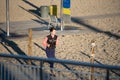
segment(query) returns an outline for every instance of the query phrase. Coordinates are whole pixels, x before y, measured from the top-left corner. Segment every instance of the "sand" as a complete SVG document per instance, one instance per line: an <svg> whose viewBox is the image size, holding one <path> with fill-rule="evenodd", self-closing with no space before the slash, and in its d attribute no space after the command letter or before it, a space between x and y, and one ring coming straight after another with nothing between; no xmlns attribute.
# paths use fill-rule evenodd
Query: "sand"
<svg viewBox="0 0 120 80"><path fill-rule="evenodd" d="M88 1L82 0L72 0L71 9L71 17L72 21L70 25L67 27L74 27L72 26L79 28L79 32L74 31L63 33L61 31L60 35L58 30L59 42L58 46L57 44L56 53L56 58L60 59L73 60L79 61L90 62L90 58L89 57L91 54L91 41L93 41L94 40L96 45L95 50L95 59L101 63L103 64L118 65L120 66L120 1L118 0L86 0ZM55 0L53 0L52 4L50 0L28 0L30 1L24 0L10 0L10 16L11 24L12 30L11 28L11 33L16 33L23 34L25 29L25 34L27 34L28 27L29 28L36 28L41 25L45 25L47 24L35 22L38 24L33 26L32 27L32 23L30 24L26 22L28 21L33 21L33 22L42 20L29 12L27 12L31 10L36 11L36 10L35 6L39 8L40 6L45 5L58 4L56 5L60 6L60 2ZM28 55L28 40L27 38L23 39L8 39L8 42L12 42L12 45L7 43L0 38L1 43L0 46L0 53L10 53L17 54L20 52L22 52ZM42 41L44 37L48 34L47 30L43 36L44 31L36 32L40 34L36 35L33 35L32 46L32 56L42 57L46 57L45 52L38 46L42 46ZM5 23L5 0L1 0L0 7L0 24L2 25L4 24L4 26L0 27L0 28L5 30L5 26L4 21ZM26 27L24 27L21 25L15 25L11 22L18 23L22 21L24 23ZM60 7L59 6L58 9L58 17L60 13L60 11L59 13ZM21 27L21 30L17 29L17 27ZM14 50L17 49L13 47L17 47L18 50ZM30 2L31 3L33 4L31 6Z"/></svg>
<svg viewBox="0 0 120 80"><path fill-rule="evenodd" d="M57 30L57 34L59 38L59 44L57 45L56 52L56 58L58 59L73 60L75 61L90 62L90 57L92 52L91 49L92 48L91 43L93 40L96 45L94 50L95 56L95 60L97 60L93 63L99 63L104 64L115 65L120 66L120 0L71 0L71 23L65 25L65 29L62 33L60 30ZM14 37L8 38L1 38L1 35L5 34L6 29L6 25L5 23L6 19L5 6L5 0L1 0L0 3L0 54L2 53L9 54L26 55L47 58L45 53L44 48L42 45L42 42L45 36L49 34L48 27L47 29L47 24L48 20L45 19L40 17L40 6L46 6L52 5L54 4L58 6L58 18L60 18L60 0L9 0L10 2L10 34L14 35ZM89 76L85 74L80 74L76 77L74 73L68 72L59 72L60 74L59 76L57 70L56 72L57 78L69 80L76 80L81 77L85 80L88 79ZM28 54L28 28L32 28L33 32L32 37L32 55ZM86 67L66 65L71 69L76 70L80 72L90 72L90 68ZM0 58L0 61L11 62L16 64L16 61L11 59ZM63 69L67 69L60 64L55 64L55 68ZM95 69L96 73L102 73L104 76L105 71L102 69ZM95 80L105 80L102 78L97 76ZM49 65L45 63L45 67ZM24 64L25 62L21 60ZM114 74L110 74L113 75L114 78ZM39 66L39 61L38 64Z"/></svg>
<svg viewBox="0 0 120 80"><path fill-rule="evenodd" d="M71 34L62 34L65 36L60 35L59 38L59 44L56 51L57 51L57 55L56 53L57 58L74 60L85 61L89 61L89 58L81 53L82 52L90 55L91 53L91 49L90 44L91 46L91 40L95 40L96 46L95 55L96 53L96 59L101 61L103 63L109 64L118 65L119 61L120 61L119 56L120 48L119 44L120 42L119 38L120 32L120 1L118 0L100 0L102 1L96 0L86 0L88 1L80 0L72 0L71 3L71 15L72 20L71 24L68 25L71 26L78 27L82 30L91 30L90 34L89 32L87 32L80 33L69 35ZM18 23L21 21L35 20L39 20L37 17L26 11L33 10L38 10L35 8L40 8L40 6L45 5L49 5L47 6L54 4L58 5L58 17L60 14L60 1L53 0L53 2L51 2L51 0L35 0L37 1L31 0L27 1L23 0L10 0L10 18L11 22L13 22L17 21ZM35 41L40 46L43 39L43 37L40 38L34 38L33 41L33 54L34 56L38 56L45 57L45 53L40 49L36 46L34 44ZM1 0L0 7L0 22L5 22L5 0ZM23 41L21 40L17 40L17 42L15 41L16 44L26 53L27 53L27 40ZM3 48L0 48L0 52L3 53L10 53L2 46L4 45L0 45ZM17 27L19 27L19 25L15 25L17 26L15 30L11 30L11 32L15 32L16 33L20 31L18 30L17 32ZM26 27L27 26L29 26L33 24L26 23ZM11 27L15 27L14 23ZM102 61L103 56L105 61ZM12 52L17 54L14 50ZM41 24L37 25L38 26L43 24ZM12 50L9 46L10 50ZM25 28L27 29L29 27ZM102 56L98 56L101 55L103 55ZM36 25L34 25L35 26L36 28Z"/></svg>
<svg viewBox="0 0 120 80"><path fill-rule="evenodd" d="M119 56L120 48L120 40L115 38L116 37L106 35L103 33L97 33L89 31L87 32L81 32L78 34L73 33L71 34L59 34L59 44L57 45L56 52L56 58L61 59L72 60L79 61L90 62L90 60L89 56L90 56L92 52L91 51L92 45L91 47L91 42L94 41L95 41L95 45L96 43L94 54L95 52L95 59L101 63L106 64L116 65L120 65L119 63L120 61L120 54ZM28 53L28 40L26 39L13 39L15 40L10 40L5 44L3 40L0 50L1 53L10 53L10 52L14 54L20 54L20 52L24 52L26 55L30 55ZM46 59L46 55L45 53L40 47L40 46L44 48L42 45L42 41L44 38L44 36L40 37L37 37L32 40L32 55L30 56L45 57ZM14 50L17 49L19 50ZM12 41L12 45L11 43ZM5 47L6 45L6 49Z"/></svg>
<svg viewBox="0 0 120 80"><path fill-rule="evenodd" d="M120 14L120 1L118 0L91 0L93 1L89 0L85 1L86 0L71 0L71 16L76 17L82 17L82 19L93 19L99 17L108 17L109 15L116 16L116 14ZM29 20L36 19L38 18L34 15L34 11L35 13L37 10L38 14L40 10L39 11L40 6L44 6L57 5L58 9L58 17L60 17L60 0L11 0L9 1L10 9L10 19L11 23L13 21L24 21ZM5 22L6 18L5 15L6 17L6 5L5 0L1 0L0 3L0 22ZM28 11L33 11L32 13Z"/></svg>

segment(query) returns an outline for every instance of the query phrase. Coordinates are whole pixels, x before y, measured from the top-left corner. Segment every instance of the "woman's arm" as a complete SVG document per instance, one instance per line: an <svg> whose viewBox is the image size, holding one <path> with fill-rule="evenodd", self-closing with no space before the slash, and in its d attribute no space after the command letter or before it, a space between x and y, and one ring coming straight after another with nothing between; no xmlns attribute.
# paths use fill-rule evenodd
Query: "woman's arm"
<svg viewBox="0 0 120 80"><path fill-rule="evenodd" d="M45 39L43 41L43 46L45 47L49 47L50 46L47 42L48 38L46 36Z"/></svg>
<svg viewBox="0 0 120 80"><path fill-rule="evenodd" d="M56 40L56 45L58 45L58 36Z"/></svg>

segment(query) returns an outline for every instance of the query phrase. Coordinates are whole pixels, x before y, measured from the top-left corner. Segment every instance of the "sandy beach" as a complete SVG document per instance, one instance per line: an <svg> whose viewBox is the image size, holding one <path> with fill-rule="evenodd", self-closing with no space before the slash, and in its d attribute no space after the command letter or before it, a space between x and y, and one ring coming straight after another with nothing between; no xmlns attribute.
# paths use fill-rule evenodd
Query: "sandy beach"
<svg viewBox="0 0 120 80"><path fill-rule="evenodd" d="M59 38L59 44L57 45L56 52L56 58L59 59L72 60L86 62L90 62L90 58L92 51L91 52L92 47L91 44L94 40L95 45L96 45L94 49L95 57L95 63L105 64L114 65L120 66L120 0L71 0L71 23L65 25L64 27L64 31L60 31L60 26L58 26L57 34ZM0 53L23 55L23 54L31 56L42 57L46 58L46 56L42 42L45 37L45 36L49 34L48 27L48 20L41 18L39 14L39 10L40 6L48 5L47 6L54 4L58 6L58 18L60 18L60 0L10 0L10 34L14 36L12 37L5 38L6 31L6 27L5 20L6 22L5 11L5 0L1 0L0 3ZM32 54L30 55L28 53L28 29L32 28ZM87 71L89 69L79 68L75 67L76 70L79 69L84 71L85 70ZM68 74L62 73L68 76L66 77L71 77L69 73ZM54 65L60 68L62 67L58 65ZM71 79L74 80L76 79Z"/></svg>
<svg viewBox="0 0 120 80"><path fill-rule="evenodd" d="M71 2L71 24L70 24L64 28L66 29L70 27L70 26L78 28L81 32L71 34L61 33L59 37L59 44L57 48L57 52L56 54L57 58L74 60L85 61L89 62L89 58L83 54L81 53L84 53L90 55L91 53L91 40L95 40L96 45L95 52L97 61L98 60L101 62L106 64L119 65L118 63L120 62L119 56L120 48L120 39L119 41L120 35L120 1L118 0L100 0L102 1L96 0L86 0L88 1L81 0L77 0L73 1L73 0ZM53 0L53 1L48 0L47 4L45 0L35 0L37 1L31 0L30 1L24 0L10 0L10 13L11 27L10 31L11 33L15 33L22 34L22 33L27 34L28 27L29 28L36 28L39 26L43 26L47 25L45 24L34 22L36 20L41 21L35 15L26 11L32 10L36 10L36 8L38 8L43 5L49 5L47 6L54 4L58 5L58 16L60 13L60 1ZM48 33L49 32L45 32L44 36L40 37L39 36L42 32L37 31L38 34L39 32L39 35L32 35L38 37L33 38L33 56L37 56L46 57L44 51L42 51L39 47L35 46L34 42L35 43L39 45L41 45L43 39ZM0 15L1 29L5 30L5 23L4 25L5 19L5 1L1 0L0 9ZM28 41L27 39L23 40L19 39L13 41L19 48L27 54L28 51L27 46ZM0 53L10 53L3 47L0 43ZM14 54L18 54L11 47L6 45ZM32 21L32 19L34 23L26 22L28 21ZM20 27L21 25L21 28L17 28ZM34 34L34 30L33 33Z"/></svg>

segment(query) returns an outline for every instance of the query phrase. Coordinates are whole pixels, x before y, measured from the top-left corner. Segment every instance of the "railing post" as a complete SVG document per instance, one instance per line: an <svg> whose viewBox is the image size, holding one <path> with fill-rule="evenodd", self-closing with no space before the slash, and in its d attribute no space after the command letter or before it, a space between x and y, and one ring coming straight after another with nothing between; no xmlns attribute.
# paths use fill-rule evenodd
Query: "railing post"
<svg viewBox="0 0 120 80"><path fill-rule="evenodd" d="M109 80L109 74L110 76L109 70L108 68L106 71L106 80Z"/></svg>
<svg viewBox="0 0 120 80"><path fill-rule="evenodd" d="M40 80L43 80L43 69L42 71L43 65L43 61L41 61L40 64Z"/></svg>

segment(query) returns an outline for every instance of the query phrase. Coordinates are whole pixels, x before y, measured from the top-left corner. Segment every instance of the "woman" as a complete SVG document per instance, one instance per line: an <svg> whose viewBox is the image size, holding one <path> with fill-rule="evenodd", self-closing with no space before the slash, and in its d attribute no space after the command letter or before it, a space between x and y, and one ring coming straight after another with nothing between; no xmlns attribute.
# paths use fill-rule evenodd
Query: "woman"
<svg viewBox="0 0 120 80"><path fill-rule="evenodd" d="M46 49L46 54L48 58L55 58L55 50L56 46L58 43L58 36L56 35L56 31L54 27L51 27L50 30L50 34L47 36L45 38L43 42L43 45ZM53 68L54 67L54 63L53 62L49 62L50 66L50 68Z"/></svg>

